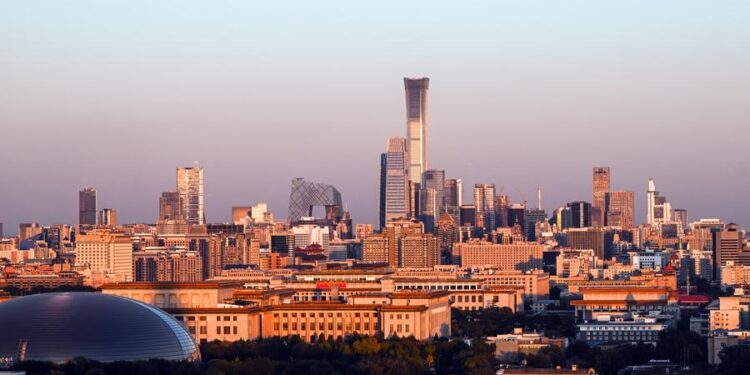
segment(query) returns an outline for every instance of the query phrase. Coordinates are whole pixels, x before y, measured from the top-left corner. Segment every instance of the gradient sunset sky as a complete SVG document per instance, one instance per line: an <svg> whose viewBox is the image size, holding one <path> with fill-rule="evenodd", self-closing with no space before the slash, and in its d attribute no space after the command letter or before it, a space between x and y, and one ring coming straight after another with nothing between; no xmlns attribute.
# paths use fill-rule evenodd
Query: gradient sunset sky
<svg viewBox="0 0 750 375"><path fill-rule="evenodd" d="M301 177L338 186L356 223L377 223L379 158L389 136L406 136L403 76L431 77L428 129L429 168L445 169L447 177L464 179L464 202L471 202L473 183L492 182L519 202L524 194L535 203L537 184L544 188L544 207L549 211L572 200L591 200L591 167L611 166L613 190L635 190L637 223L644 222L648 178L653 176L658 190L677 208L688 208L691 219L718 217L747 227L750 222L750 1L551 1L390 1L365 2L290 1L284 2L210 1L0 1L0 219L7 234L16 232L18 222L77 223L78 189L93 185L99 193L99 207L116 208L121 223L156 221L160 192L175 189L175 166L199 164L205 168L206 218L212 222L229 221L231 206L266 201L277 216L285 219L290 179Z"/></svg>

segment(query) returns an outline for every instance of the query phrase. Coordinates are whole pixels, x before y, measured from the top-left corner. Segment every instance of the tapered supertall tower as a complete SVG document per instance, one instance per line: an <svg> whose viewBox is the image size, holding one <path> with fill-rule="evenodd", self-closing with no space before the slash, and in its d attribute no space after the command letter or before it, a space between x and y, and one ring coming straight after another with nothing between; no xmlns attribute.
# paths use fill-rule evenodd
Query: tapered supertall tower
<svg viewBox="0 0 750 375"><path fill-rule="evenodd" d="M422 174L428 167L427 159L428 155L427 150L427 116L429 84L429 78L404 78L406 101L407 125L407 151L409 159L408 165L409 169L409 178L413 183L417 183L421 181Z"/></svg>

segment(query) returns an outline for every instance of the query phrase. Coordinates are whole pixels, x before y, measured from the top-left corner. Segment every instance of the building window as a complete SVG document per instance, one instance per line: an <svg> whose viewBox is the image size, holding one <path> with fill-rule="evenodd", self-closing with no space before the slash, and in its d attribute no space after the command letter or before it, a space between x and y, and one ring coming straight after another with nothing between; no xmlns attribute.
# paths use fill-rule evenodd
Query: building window
<svg viewBox="0 0 750 375"><path fill-rule="evenodd" d="M233 334L236 335L238 334L238 330L237 326L234 326L233 329Z"/></svg>
<svg viewBox="0 0 750 375"><path fill-rule="evenodd" d="M229 335L231 331L230 332L230 328L229 326L225 326L224 328L223 326L223 332L225 335Z"/></svg>
<svg viewBox="0 0 750 375"><path fill-rule="evenodd" d="M200 334L205 335L207 334L207 327L205 326L201 326L199 329Z"/></svg>

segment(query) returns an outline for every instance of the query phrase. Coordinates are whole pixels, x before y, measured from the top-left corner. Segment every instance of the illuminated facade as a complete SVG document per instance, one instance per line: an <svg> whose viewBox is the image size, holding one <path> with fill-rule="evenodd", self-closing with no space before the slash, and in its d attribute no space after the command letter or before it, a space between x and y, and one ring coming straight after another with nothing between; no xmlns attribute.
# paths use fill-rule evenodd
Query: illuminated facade
<svg viewBox="0 0 750 375"><path fill-rule="evenodd" d="M409 169L409 179L413 182L417 183L421 181L422 173L428 168L427 159L428 155L427 150L427 117L429 85L429 78L404 78L406 101L407 127L407 139L406 148L409 159L408 165Z"/></svg>

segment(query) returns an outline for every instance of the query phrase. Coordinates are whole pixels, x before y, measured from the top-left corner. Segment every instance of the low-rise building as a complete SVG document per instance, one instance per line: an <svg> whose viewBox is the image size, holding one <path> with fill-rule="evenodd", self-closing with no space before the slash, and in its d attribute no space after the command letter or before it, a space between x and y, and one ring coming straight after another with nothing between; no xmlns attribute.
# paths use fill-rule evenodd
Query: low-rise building
<svg viewBox="0 0 750 375"><path fill-rule="evenodd" d="M545 337L542 333L532 332L523 332L523 328L516 328L513 333L495 336L486 338L486 342L495 345L495 356L502 361L513 362L517 360L520 354L536 354L539 350L549 347L557 347L563 350L568 346L568 338L551 338Z"/></svg>
<svg viewBox="0 0 750 375"><path fill-rule="evenodd" d="M677 318L679 311L677 292L666 287L587 287L580 290L584 299L571 301L571 305L575 307L577 321L582 322L595 320L600 316L612 316L625 317L635 314L643 314L654 313L667 314Z"/></svg>
<svg viewBox="0 0 750 375"><path fill-rule="evenodd" d="M661 319L654 317L638 317L630 320L620 319L601 319L578 324L578 339L590 343L609 343L634 344L641 342L647 344L656 345L659 337L659 333L669 328L672 324L672 319ZM600 318L607 318L603 316Z"/></svg>

